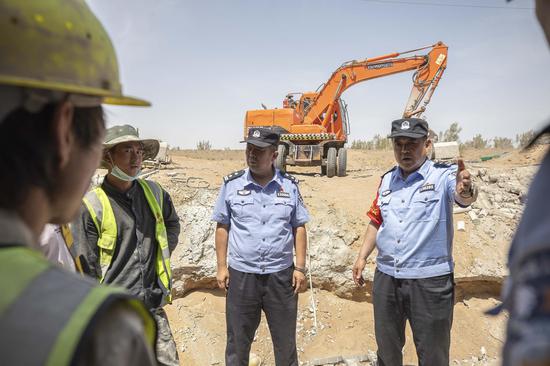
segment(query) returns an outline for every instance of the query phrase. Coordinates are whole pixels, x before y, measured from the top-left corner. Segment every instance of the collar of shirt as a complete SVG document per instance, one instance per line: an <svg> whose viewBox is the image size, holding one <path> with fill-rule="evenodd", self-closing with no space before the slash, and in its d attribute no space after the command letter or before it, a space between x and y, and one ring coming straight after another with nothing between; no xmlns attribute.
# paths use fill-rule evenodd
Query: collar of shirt
<svg viewBox="0 0 550 366"><path fill-rule="evenodd" d="M256 186L262 189L268 188L271 184L277 184L280 186L284 185L283 184L283 178L280 173L278 169L275 169L274 175L273 176L271 180L263 187L254 180L250 172L250 168L246 168L246 172L243 176L245 177L246 182L244 186L245 187L252 185Z"/></svg>
<svg viewBox="0 0 550 366"><path fill-rule="evenodd" d="M16 213L11 211L0 209L0 231L2 234L0 237L0 244L19 244L35 248L37 246L32 244L35 242L33 235L30 229Z"/></svg>
<svg viewBox="0 0 550 366"><path fill-rule="evenodd" d="M124 199L128 199L132 198L138 188L137 189L138 183L135 181L133 181L131 186L129 190L125 192L122 192L119 190L113 185L105 178L102 184L102 187L109 196Z"/></svg>
<svg viewBox="0 0 550 366"><path fill-rule="evenodd" d="M405 179L401 178L403 177L402 170L398 165L397 170L396 168L392 177L392 182L394 183L398 180L404 182L416 179L417 175L419 175L423 178L426 178L428 176L431 166L432 168L433 163L431 160L426 158L424 162L418 169L413 172Z"/></svg>

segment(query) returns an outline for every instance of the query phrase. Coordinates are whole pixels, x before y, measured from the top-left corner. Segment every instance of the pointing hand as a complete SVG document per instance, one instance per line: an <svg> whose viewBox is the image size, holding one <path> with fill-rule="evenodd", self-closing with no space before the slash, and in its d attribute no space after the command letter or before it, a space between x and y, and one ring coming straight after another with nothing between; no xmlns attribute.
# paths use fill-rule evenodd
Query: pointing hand
<svg viewBox="0 0 550 366"><path fill-rule="evenodd" d="M471 176L470 172L466 168L463 159L458 159L457 163L458 165L458 170L456 176L456 192L460 195L467 195L471 190L472 181L471 180Z"/></svg>

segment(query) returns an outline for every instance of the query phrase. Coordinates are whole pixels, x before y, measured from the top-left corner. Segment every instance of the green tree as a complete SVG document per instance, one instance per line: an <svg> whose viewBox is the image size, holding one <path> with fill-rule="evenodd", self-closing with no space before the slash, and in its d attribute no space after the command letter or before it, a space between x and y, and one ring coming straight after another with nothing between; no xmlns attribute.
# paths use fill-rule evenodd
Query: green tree
<svg viewBox="0 0 550 366"><path fill-rule="evenodd" d="M386 137L382 137L381 135L377 134L376 134L373 139L373 145L374 149L379 150L386 150L390 149L392 145L390 139Z"/></svg>
<svg viewBox="0 0 550 366"><path fill-rule="evenodd" d="M477 149L483 149L488 147L488 140L484 139L483 138L481 134L476 134L472 139L463 144L465 147Z"/></svg>
<svg viewBox="0 0 550 366"><path fill-rule="evenodd" d="M368 142L364 140L353 140L351 146L352 149L368 149Z"/></svg>
<svg viewBox="0 0 550 366"><path fill-rule="evenodd" d="M443 133L443 137L442 141L448 142L455 141L460 142L460 138L459 135L462 130L461 126L460 128L457 122L455 122L450 125L450 127Z"/></svg>
<svg viewBox="0 0 550 366"><path fill-rule="evenodd" d="M495 148L506 149L512 149L513 147L512 139L504 137L495 137L493 141L494 146Z"/></svg>
<svg viewBox="0 0 550 366"><path fill-rule="evenodd" d="M211 145L210 141L205 140L203 141L199 141L196 146L196 150L200 150L202 151L207 150L211 150Z"/></svg>
<svg viewBox="0 0 550 366"><path fill-rule="evenodd" d="M516 136L516 142L518 145L518 147L522 148L526 146L535 136L535 132L533 130L529 130L525 132L517 135Z"/></svg>

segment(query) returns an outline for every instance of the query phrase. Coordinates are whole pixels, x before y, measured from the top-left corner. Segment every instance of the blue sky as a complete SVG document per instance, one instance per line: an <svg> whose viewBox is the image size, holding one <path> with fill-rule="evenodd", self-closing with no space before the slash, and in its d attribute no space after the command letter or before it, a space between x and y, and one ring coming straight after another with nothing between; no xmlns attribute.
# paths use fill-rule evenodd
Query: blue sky
<svg viewBox="0 0 550 366"><path fill-rule="evenodd" d="M534 8L533 0L518 0L508 3L504 0L409 0L402 3L365 0L253 0L186 1L182 0L87 0L108 31L117 51L125 93L150 100L154 106L148 108L106 107L109 125L128 123L137 126L143 136L159 138L174 146L194 148L199 140L209 140L215 148L239 148L242 137L244 113L248 109L260 109L260 102L270 107L280 107L285 93L315 90L342 62L412 49L442 41L449 46L448 67L425 115L434 131L444 130L453 122L458 122L463 129L461 136L463 141L480 132L484 137L504 136L513 138L517 133L538 128L550 117L550 52L533 11L513 8ZM352 134L349 139L369 139L376 134L388 134L391 120L400 117L410 91L412 72L361 83L349 89L342 95L348 106ZM426 3L437 3L445 6L431 6Z"/></svg>

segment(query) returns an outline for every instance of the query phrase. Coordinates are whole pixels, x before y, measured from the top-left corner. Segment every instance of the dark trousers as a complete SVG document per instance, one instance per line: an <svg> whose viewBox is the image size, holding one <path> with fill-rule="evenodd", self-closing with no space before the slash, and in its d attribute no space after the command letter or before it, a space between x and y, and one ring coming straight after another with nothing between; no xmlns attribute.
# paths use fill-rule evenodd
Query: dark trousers
<svg viewBox="0 0 550 366"><path fill-rule="evenodd" d="M168 318L163 308L159 307L160 308L152 309L152 313L157 325L157 332L156 353L159 366L179 366L179 359L176 345L169 323Z"/></svg>
<svg viewBox="0 0 550 366"><path fill-rule="evenodd" d="M297 297L293 291L292 282L293 266L279 272L268 274L255 274L245 273L229 268L230 278L226 301L227 342L225 360L227 366L248 366L251 344L261 318L261 310L265 312L273 343L276 366L298 366L296 343Z"/></svg>
<svg viewBox="0 0 550 366"><path fill-rule="evenodd" d="M454 281L453 274L421 279L397 279L376 270L374 278L373 293L375 328L375 332L378 349L378 366L399 366L403 365L402 352L405 342L405 321L409 320L420 366L449 366L450 333L453 317L454 295Z"/></svg>

